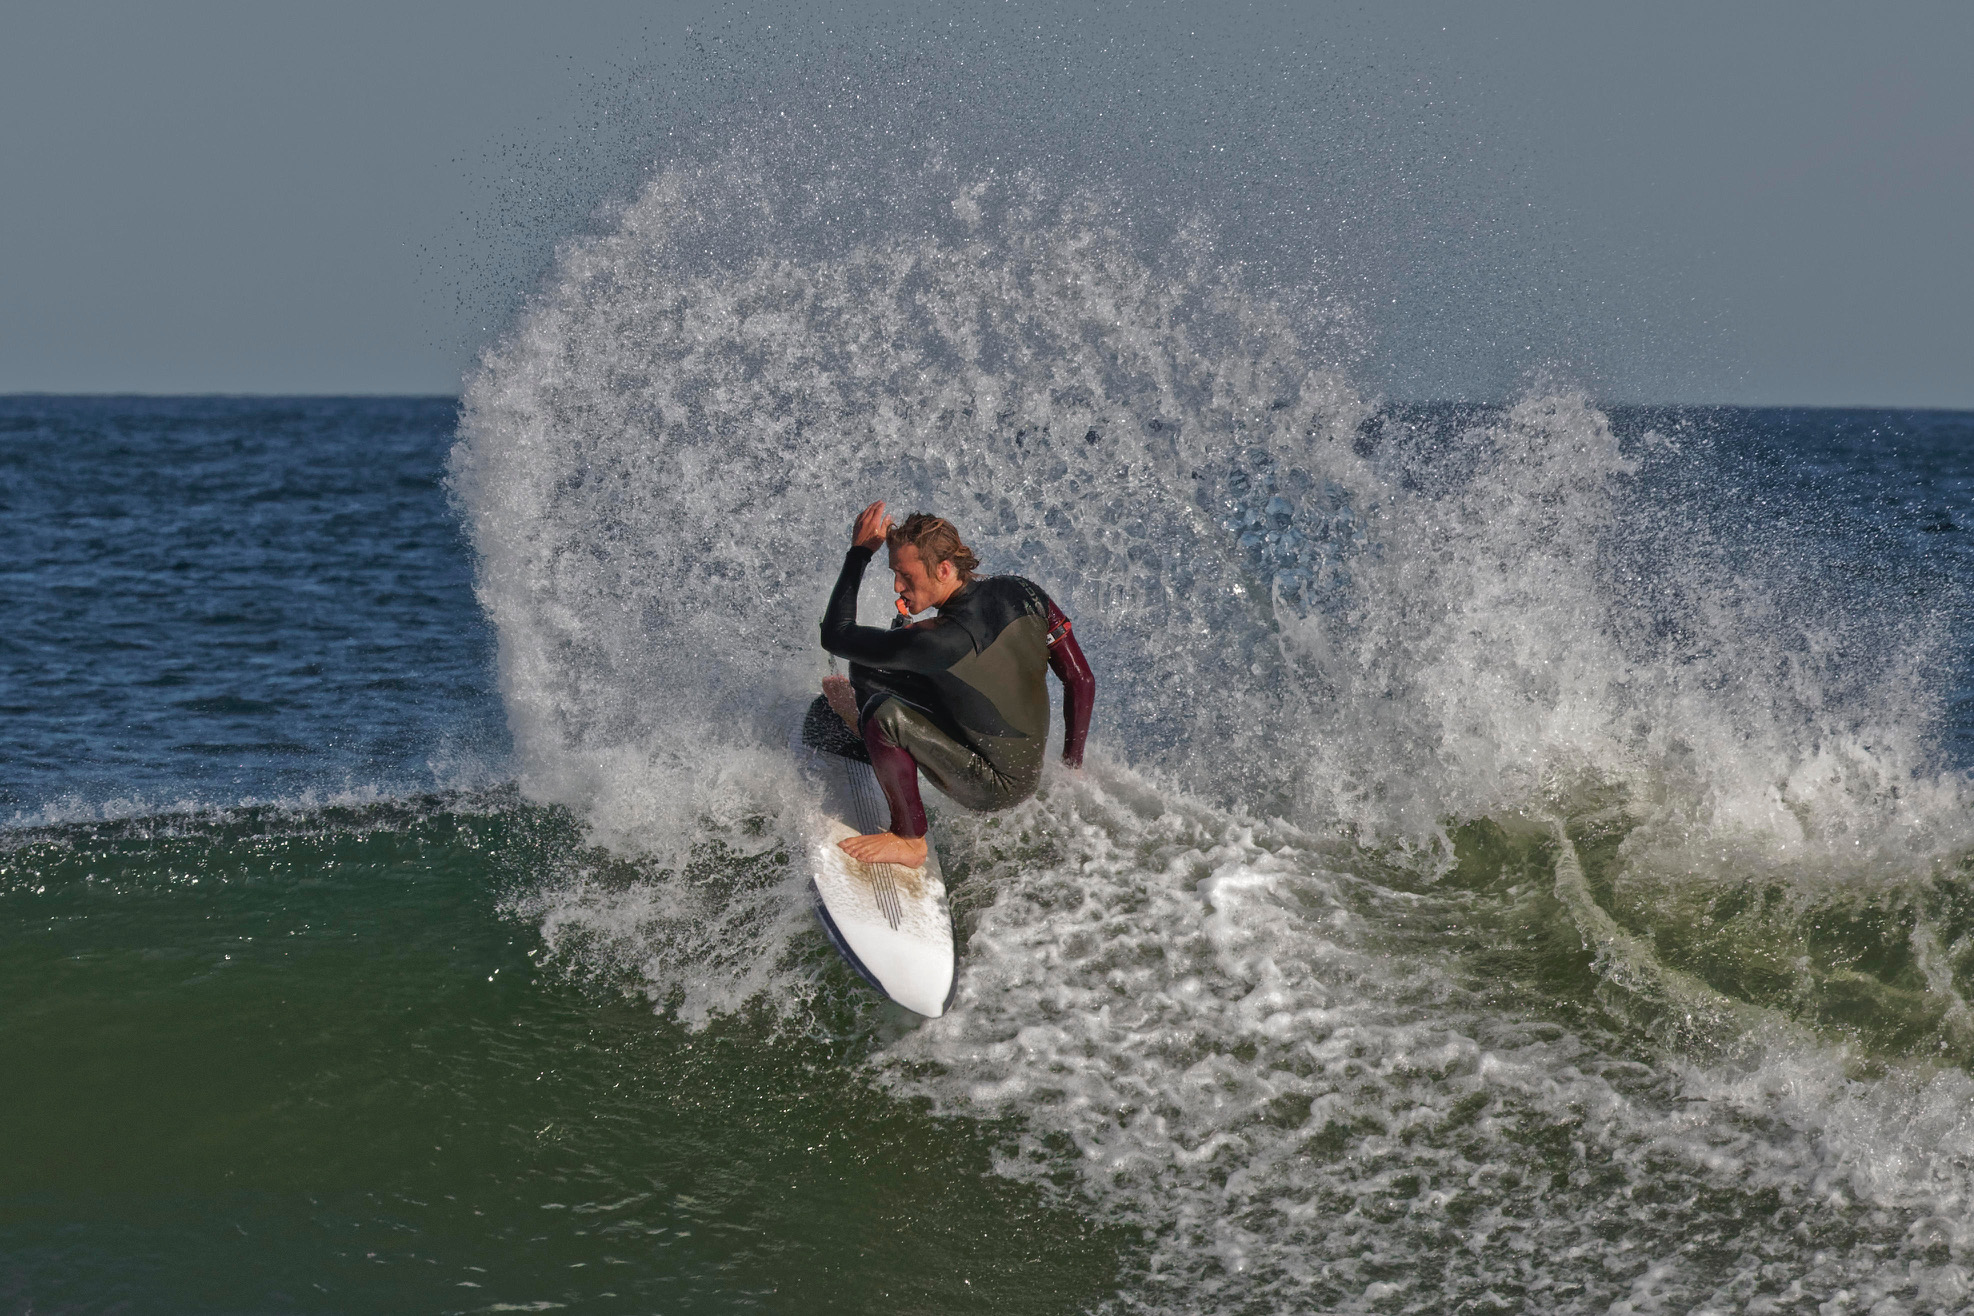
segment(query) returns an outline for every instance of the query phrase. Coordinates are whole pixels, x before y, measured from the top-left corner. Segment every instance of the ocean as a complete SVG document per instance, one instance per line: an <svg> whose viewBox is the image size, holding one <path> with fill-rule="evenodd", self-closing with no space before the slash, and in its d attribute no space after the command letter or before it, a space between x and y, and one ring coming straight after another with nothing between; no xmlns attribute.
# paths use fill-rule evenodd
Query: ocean
<svg viewBox="0 0 1974 1316"><path fill-rule="evenodd" d="M718 173L657 175L603 232L565 245L552 276L454 399L1 398L0 650L0 1303L23 1312L1270 1312L1953 1311L1974 1305L1974 413L1615 406L1542 378L1505 403L1405 404L1360 388L1321 301L1292 302L1198 259L1196 234L1150 249L1070 199L961 189L927 226L777 247L755 183ZM876 1000L832 954L805 903L800 797L777 745L827 666L815 628L855 510L875 497L952 516L992 569L1034 577L1071 613L1099 682L1089 764L1002 816L931 804L963 946L956 1008L930 1023Z"/></svg>

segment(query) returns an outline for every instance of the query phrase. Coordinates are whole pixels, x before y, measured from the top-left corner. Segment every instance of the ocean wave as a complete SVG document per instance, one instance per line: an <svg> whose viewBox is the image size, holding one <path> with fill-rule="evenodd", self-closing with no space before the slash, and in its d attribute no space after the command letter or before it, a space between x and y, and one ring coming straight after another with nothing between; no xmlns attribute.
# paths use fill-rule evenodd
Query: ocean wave
<svg viewBox="0 0 1974 1316"><path fill-rule="evenodd" d="M800 825L777 723L827 670L812 629L854 510L874 497L952 515L992 569L1034 576L1071 612L1100 681L1092 764L1002 816L937 816L966 954L956 1009L918 1029L870 1027L868 1062L900 1091L963 1118L1015 1117L1003 1167L1143 1230L1148 1246L1125 1310L1724 1308L1806 1294L1952 1304L1967 1292L1967 1149L1946 1112L1966 1097L1968 925L1954 896L1973 845L1966 776L1943 766L1940 731L1958 586L1894 591L1838 523L1794 502L1701 426L1617 416L1560 382L1498 407L1401 407L1353 387L1349 306L1323 289L1255 287L1200 220L1147 247L1107 194L964 170L934 151L873 209L854 176L819 192L769 150L659 173L601 235L566 245L553 278L469 382L450 478L475 548L524 795L579 818L585 844L508 901L570 969L621 983L695 1026L763 1004L782 1027L810 1027L842 971L806 924L786 855Z"/></svg>

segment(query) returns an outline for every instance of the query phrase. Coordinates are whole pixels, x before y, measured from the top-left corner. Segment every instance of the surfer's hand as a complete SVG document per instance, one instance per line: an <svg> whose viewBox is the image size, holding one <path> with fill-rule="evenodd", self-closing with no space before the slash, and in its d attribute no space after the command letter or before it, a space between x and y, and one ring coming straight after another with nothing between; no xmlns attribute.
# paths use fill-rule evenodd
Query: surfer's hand
<svg viewBox="0 0 1974 1316"><path fill-rule="evenodd" d="M825 677L822 683L822 690L829 705L853 731L858 731L858 706L852 683L845 677L833 674Z"/></svg>
<svg viewBox="0 0 1974 1316"><path fill-rule="evenodd" d="M874 551L883 545L893 522L885 516L885 505L881 500L865 508L858 516L853 528L853 546Z"/></svg>

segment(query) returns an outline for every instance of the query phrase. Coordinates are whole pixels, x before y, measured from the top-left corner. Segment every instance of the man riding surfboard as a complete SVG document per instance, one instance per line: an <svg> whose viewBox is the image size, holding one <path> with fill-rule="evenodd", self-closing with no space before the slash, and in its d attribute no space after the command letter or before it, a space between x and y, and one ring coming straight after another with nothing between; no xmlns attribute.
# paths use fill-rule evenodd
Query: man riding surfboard
<svg viewBox="0 0 1974 1316"><path fill-rule="evenodd" d="M920 512L895 526L878 501L857 516L845 561L821 622L822 646L851 664L848 677L827 677L823 690L832 708L860 734L890 809L890 831L844 839L839 846L858 861L921 866L927 857L925 816L916 778L920 770L954 801L981 812L1008 808L1031 795L1039 783L1047 738L1048 700L1044 670L1053 670L1064 686L1065 763L1080 768L1095 682L1065 615L1041 588L1018 576L976 576L977 559L948 521ZM857 598L864 572L879 545L888 545L899 614L887 630L857 624ZM909 617L935 609L939 615L912 622Z"/></svg>

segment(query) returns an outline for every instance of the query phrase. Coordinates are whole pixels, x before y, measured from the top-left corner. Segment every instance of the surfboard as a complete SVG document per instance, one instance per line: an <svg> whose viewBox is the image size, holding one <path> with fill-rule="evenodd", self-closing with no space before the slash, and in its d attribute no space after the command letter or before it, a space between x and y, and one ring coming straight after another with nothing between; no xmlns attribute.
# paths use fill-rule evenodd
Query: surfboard
<svg viewBox="0 0 1974 1316"><path fill-rule="evenodd" d="M937 851L928 835L928 856L922 868L862 863L842 851L836 843L848 836L881 832L889 827L889 810L862 744L820 696L795 719L789 746L814 796L809 830L814 908L819 921L836 950L865 981L893 1001L921 1015L937 1018L950 1006L958 983L952 922Z"/></svg>

